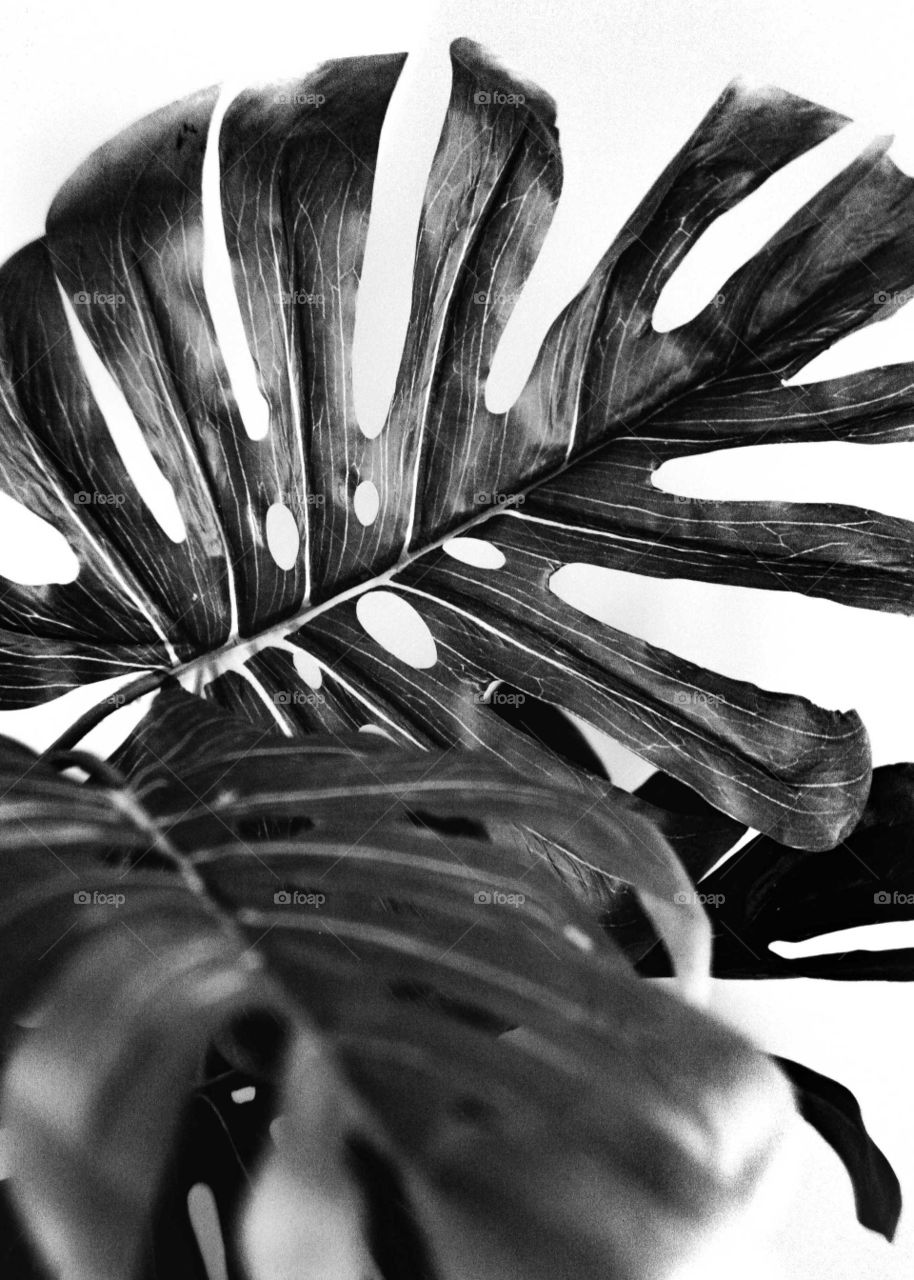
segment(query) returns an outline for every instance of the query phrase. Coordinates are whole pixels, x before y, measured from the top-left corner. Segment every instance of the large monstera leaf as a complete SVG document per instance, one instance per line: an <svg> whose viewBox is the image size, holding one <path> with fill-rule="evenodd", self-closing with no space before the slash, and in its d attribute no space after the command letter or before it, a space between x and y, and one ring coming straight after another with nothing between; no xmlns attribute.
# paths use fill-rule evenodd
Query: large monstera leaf
<svg viewBox="0 0 914 1280"><path fill-rule="evenodd" d="M637 975L544 860L511 834L510 821L531 821L552 836L568 824L572 798L466 753L407 752L364 734L285 741L169 686L114 766L70 752L56 766L79 762L90 774L80 786L8 739L0 743L0 840L6 885L0 932L0 1029L6 1049L2 1116L13 1158L12 1196L54 1273L89 1280L201 1280L205 1273L182 1203L191 1185L211 1186L226 1238L230 1275L431 1278L574 1275L637 1280L666 1276L689 1249L752 1199L792 1109L787 1081L768 1059L707 1014ZM651 858L633 858L628 830L596 808L579 823L578 848L602 850L610 869L650 895L659 887ZM254 1093L258 1124L232 1115L225 1077ZM272 1018L292 1044L286 1072L262 1031ZM262 1130L279 1087L286 1100L271 1143ZM223 1049L225 1070L211 1077L213 1038ZM198 1106L181 1143L181 1120L192 1097ZM240 1238L240 1204L250 1202Z"/></svg>
<svg viewBox="0 0 914 1280"><path fill-rule="evenodd" d="M371 723L408 746L473 745L543 778L559 766L487 705L486 693L499 680L584 717L736 818L793 847L829 848L855 824L871 783L868 743L859 719L710 672L571 609L550 588L555 572L575 563L801 592L864 608L908 609L913 564L911 524L854 508L762 502L678 502L651 481L657 466L674 456L764 442L837 439L879 442L909 438L914 382L911 365L894 366L801 388L784 381L838 337L880 317L880 304L914 280L914 189L876 142L789 220L695 319L666 334L652 327L659 292L701 232L779 169L844 126L842 116L778 90L729 85L643 200L582 291L552 325L523 394L504 415L485 408L485 382L495 347L548 227L562 181L553 103L540 89L514 79L469 41L452 46L453 86L417 232L411 322L384 428L369 438L355 418L351 370L355 311L380 131L404 58L396 56L329 62L303 81L247 91L226 102L210 89L150 116L93 154L55 198L44 238L21 251L0 272L0 485L65 535L80 563L73 582L8 586L1 601L3 705L22 708L100 677L146 672L145 689L171 675L264 726L343 732ZM409 658L378 642L369 617L387 605L425 641ZM124 438L141 437L160 473L154 512L126 467Z"/></svg>

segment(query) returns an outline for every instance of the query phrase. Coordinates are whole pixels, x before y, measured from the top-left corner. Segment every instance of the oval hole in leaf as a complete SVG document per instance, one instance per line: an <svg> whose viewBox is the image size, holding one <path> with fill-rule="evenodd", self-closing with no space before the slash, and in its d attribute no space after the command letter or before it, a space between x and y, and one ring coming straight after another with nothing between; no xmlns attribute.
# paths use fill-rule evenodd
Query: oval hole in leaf
<svg viewBox="0 0 914 1280"><path fill-rule="evenodd" d="M75 580L79 571L79 560L64 536L51 524L8 495L0 494L0 575L14 582L24 585L66 584Z"/></svg>
<svg viewBox="0 0 914 1280"><path fill-rule="evenodd" d="M395 743L395 740L390 733L381 727L373 724L364 724L359 727L359 732L384 738L388 741Z"/></svg>
<svg viewBox="0 0 914 1280"><path fill-rule="evenodd" d="M499 569L505 565L506 559L502 551L493 544L483 539L472 537L456 537L442 543L442 550L451 557L463 563L476 567L488 569Z"/></svg>
<svg viewBox="0 0 914 1280"><path fill-rule="evenodd" d="M653 310L652 327L657 333L666 333L692 320L719 297L726 298L726 282L764 246L791 217L860 153L871 134L860 125L848 125L782 167L734 207L721 214L699 237L663 287Z"/></svg>
<svg viewBox="0 0 914 1280"><path fill-rule="evenodd" d="M270 430L270 409L261 389L253 355L247 342L225 235L221 191L221 170L219 154L219 138L225 112L238 91L234 88L224 87L218 99L210 121L202 170L201 193L203 236L203 286L215 334L245 433L253 441L263 440Z"/></svg>
<svg viewBox="0 0 914 1280"><path fill-rule="evenodd" d="M197 1183L188 1191L187 1202L189 1216L209 1280L228 1280L228 1274L221 1225L214 1195L210 1187L202 1183Z"/></svg>
<svg viewBox="0 0 914 1280"><path fill-rule="evenodd" d="M231 1096L234 1103L241 1105L253 1101L256 1096L256 1086L250 1085L232 1091Z"/></svg>
<svg viewBox="0 0 914 1280"><path fill-rule="evenodd" d="M97 352L78 318L69 297L58 282L58 290L76 352L92 396L105 423L115 448L136 490L163 531L173 542L180 543L186 540L186 527L172 486L160 469L121 388ZM127 498L123 493L97 495L116 507L117 501ZM82 500L74 494L74 502Z"/></svg>
<svg viewBox="0 0 914 1280"><path fill-rule="evenodd" d="M357 486L353 499L353 508L359 523L366 527L371 525L376 519L380 504L380 495L373 481L367 480L362 482Z"/></svg>
<svg viewBox="0 0 914 1280"><path fill-rule="evenodd" d="M450 97L451 69L446 44L441 41L410 52L391 97L381 132L371 200L371 212L357 297L352 353L354 410L362 433L371 440L381 433L394 390L411 312L413 272L417 232L425 190Z"/></svg>
<svg viewBox="0 0 914 1280"><path fill-rule="evenodd" d="M418 669L428 669L437 662L437 648L430 630L418 611L407 601L392 591L376 590L360 596L356 604L356 613L360 623L368 635L390 654L408 665Z"/></svg>
<svg viewBox="0 0 914 1280"><path fill-rule="evenodd" d="M293 658L293 667L297 673L311 689L316 691L321 688L323 677L321 668L317 661L310 653L296 648Z"/></svg>
<svg viewBox="0 0 914 1280"><path fill-rule="evenodd" d="M275 563L283 570L290 570L296 565L300 544L299 532L293 513L282 502L272 503L267 512L265 520L265 531L268 549Z"/></svg>

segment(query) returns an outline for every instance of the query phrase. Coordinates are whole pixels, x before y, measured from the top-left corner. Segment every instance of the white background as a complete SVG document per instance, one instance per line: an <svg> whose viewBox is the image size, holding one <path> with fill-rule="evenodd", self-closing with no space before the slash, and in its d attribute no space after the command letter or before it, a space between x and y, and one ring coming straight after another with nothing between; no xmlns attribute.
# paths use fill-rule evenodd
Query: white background
<svg viewBox="0 0 914 1280"><path fill-rule="evenodd" d="M416 54L378 169L379 216L366 267L359 396L368 415L389 386L405 314L415 213L444 105L441 75L448 37L465 33L487 45L510 67L541 83L557 98L566 176L563 196L549 239L493 369L490 400L505 402L519 386L540 337L559 308L578 289L631 209L728 80L738 73L772 82L846 112L867 130L896 133L894 157L907 172L914 172L914 78L910 73L911 26L907 3L729 3L620 2L414 5L262 1L233 7L196 0L159 0L146 11L103 0L6 6L0 17L0 257L41 233L47 205L60 183L91 148L157 106L211 82L301 74L325 56L407 49ZM870 730L876 764L914 758L914 692L909 674L914 619L889 617L775 593L616 576L603 602L607 620L711 667L775 689L801 692L827 706L859 709ZM768 1047L838 1077L856 1091L873 1132L893 1161L914 1206L914 1128L909 1100L912 989L800 982L716 985L716 1005ZM764 1245L738 1241L719 1273L817 1280L905 1280L914 1272L914 1207L907 1213L894 1249L856 1225L846 1178L826 1147L799 1127L780 1224ZM670 485L693 495L849 501L914 519L914 448L907 445L868 450L837 445L761 449L735 460L723 455L670 472ZM910 307L839 351L822 374L914 357L914 318ZM691 294L709 296L749 252L766 215L761 205L726 245L720 242L692 282ZM0 729L38 744L49 741L62 716L58 708L23 716L0 715ZM618 757L615 776L635 781L638 768Z"/></svg>

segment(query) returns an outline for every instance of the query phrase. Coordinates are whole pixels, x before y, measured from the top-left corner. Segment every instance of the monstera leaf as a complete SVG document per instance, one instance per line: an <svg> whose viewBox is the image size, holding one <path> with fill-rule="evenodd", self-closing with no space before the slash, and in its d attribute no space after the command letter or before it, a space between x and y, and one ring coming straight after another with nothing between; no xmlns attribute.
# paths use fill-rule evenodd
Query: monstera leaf
<svg viewBox="0 0 914 1280"><path fill-rule="evenodd" d="M914 956L910 948L863 950L788 958L771 949L771 943L807 941L844 930L914 918L914 765L900 764L874 769L870 795L859 824L833 851L801 854L759 834L706 876L689 867L711 918L715 934L713 964L715 976L723 978L821 978L845 980L911 980L914 976ZM660 945L641 955L641 971L654 975L670 972ZM652 779L643 792L654 804L671 802ZM696 797L689 808L700 811L703 803Z"/></svg>
<svg viewBox="0 0 914 1280"><path fill-rule="evenodd" d="M694 320L662 334L651 323L658 295L700 233L786 164L842 128L842 116L781 91L730 84L642 201L581 292L553 323L524 391L503 415L485 408L485 382L495 348L545 235L562 180L553 103L543 91L513 77L467 40L452 46L452 91L418 226L410 321L393 399L381 431L362 431L354 411L351 346L380 129L404 61L399 55L329 62L301 81L246 91L228 101L211 89L157 112L94 153L56 196L43 239L20 251L0 274L0 491L23 502L68 541L79 572L67 582L9 584L1 600L3 706L24 708L101 677L140 673L120 700L157 687L170 675L260 725L336 733L374 725L409 747L473 746L540 778L571 779L558 761L489 705L498 681L579 715L704 796L716 809L793 847L828 849L855 825L871 782L868 743L859 718L724 677L593 620L555 594L556 572L574 563L805 593L868 609L909 609L914 543L908 522L850 508L758 502L679 502L652 483L655 470L671 457L764 442L839 439L877 443L908 438L914 395L910 364L800 387L784 383L821 349L893 308L883 303L914 282L914 189L876 142L793 216ZM610 784L590 778L587 803L605 803Z"/></svg>
<svg viewBox="0 0 914 1280"><path fill-rule="evenodd" d="M810 1068L787 1059L777 1058L778 1063L793 1083L801 1113L832 1147L847 1168L853 1188L858 1218L862 1224L892 1240L901 1214L901 1189L892 1167L866 1130L858 1103L851 1092L842 1085Z"/></svg>
<svg viewBox="0 0 914 1280"><path fill-rule="evenodd" d="M788 1083L766 1057L692 1005L638 977L545 860L536 858L507 821L526 821L560 840L575 799L466 753L406 752L369 735L284 740L169 686L113 767L79 752L56 760L57 769L78 762L90 776L80 785L9 740L0 750L0 833L6 890L0 923L0 1021L8 1055L2 1109L13 1158L12 1196L54 1273L108 1280L137 1276L199 1280L205 1273L181 1200L202 1181L212 1189L225 1234L232 1280L246 1276L407 1277L658 1276L752 1197L791 1111ZM649 897L661 890L654 858L633 857L631 834L598 807L577 819L576 845ZM261 1124L225 1120L228 1088L245 1087ZM262 1131L277 1089L285 1096L272 1143ZM214 1037L226 1069L212 1075ZM237 1029L261 1019L256 1037Z"/></svg>

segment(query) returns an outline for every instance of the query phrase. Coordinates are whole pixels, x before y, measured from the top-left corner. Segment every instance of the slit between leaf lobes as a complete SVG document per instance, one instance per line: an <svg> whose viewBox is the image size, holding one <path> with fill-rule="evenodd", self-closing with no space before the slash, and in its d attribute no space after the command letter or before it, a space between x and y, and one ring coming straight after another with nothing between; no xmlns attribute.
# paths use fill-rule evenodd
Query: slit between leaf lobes
<svg viewBox="0 0 914 1280"><path fill-rule="evenodd" d="M185 524L172 486L160 469L119 384L101 359L83 327L67 294L57 279L58 292L76 352L91 393L117 452L139 495L163 532L175 543L183 543L187 536ZM128 495L120 493L97 494L82 491L73 495L76 503L110 505L115 511Z"/></svg>
<svg viewBox="0 0 914 1280"><path fill-rule="evenodd" d="M211 117L203 163L201 191L203 231L203 285L216 337L245 432L251 441L263 441L270 432L270 407L261 389L253 355L248 344L233 278L233 270L226 240L222 206L219 143L224 116L240 89L223 87Z"/></svg>
<svg viewBox="0 0 914 1280"><path fill-rule="evenodd" d="M658 334L670 333L695 319L708 305L726 306L729 281L787 224L789 220L859 156L872 134L861 126L849 123L782 166L734 205L719 215L696 239L664 285L652 311L651 327Z"/></svg>

